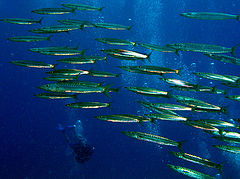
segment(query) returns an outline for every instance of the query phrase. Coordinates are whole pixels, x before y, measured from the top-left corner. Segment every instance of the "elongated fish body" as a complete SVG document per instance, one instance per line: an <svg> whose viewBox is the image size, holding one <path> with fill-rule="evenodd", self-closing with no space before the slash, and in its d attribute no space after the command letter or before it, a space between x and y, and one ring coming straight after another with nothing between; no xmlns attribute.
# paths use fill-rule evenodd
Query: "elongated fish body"
<svg viewBox="0 0 240 179"><path fill-rule="evenodd" d="M204 123L200 121L194 120L187 120L189 121L185 121L184 124L197 128L207 131L210 131L219 132L219 129L215 127L214 127L211 125Z"/></svg>
<svg viewBox="0 0 240 179"><path fill-rule="evenodd" d="M145 107L151 109L149 110L155 111L161 114L168 114L172 115L179 116L177 113L171 110L158 108L153 106L152 104L154 103L151 103L143 101L136 101Z"/></svg>
<svg viewBox="0 0 240 179"><path fill-rule="evenodd" d="M193 88L197 86L197 85L184 81L176 79L164 78L159 78L162 80L170 84L176 85L177 86L188 87L192 87Z"/></svg>
<svg viewBox="0 0 240 179"><path fill-rule="evenodd" d="M208 107L205 107L201 106L203 107L197 106L199 107L192 107L192 111L195 112L203 112L214 113L218 113L220 112L225 114L228 115L228 108L226 107L213 108L212 106Z"/></svg>
<svg viewBox="0 0 240 179"><path fill-rule="evenodd" d="M178 69L178 70L168 68L164 67L156 66L142 65L144 66L136 66L136 68L137 70L149 73L152 73L157 75L170 74L177 73L175 74L180 74L181 70Z"/></svg>
<svg viewBox="0 0 240 179"><path fill-rule="evenodd" d="M41 23L41 22L43 18L42 18L39 20L30 19L18 18L9 18L5 19L0 19L0 21L4 21L5 22L14 24L27 25Z"/></svg>
<svg viewBox="0 0 240 179"><path fill-rule="evenodd" d="M98 39L94 39L96 40L103 43L113 45L136 45L136 44L135 42L131 42L126 40L113 38L96 38Z"/></svg>
<svg viewBox="0 0 240 179"><path fill-rule="evenodd" d="M179 102L185 105L190 106L196 108L208 109L212 109L221 110L221 107L216 106L205 102L200 100L184 96L176 95L172 95L172 97L176 99Z"/></svg>
<svg viewBox="0 0 240 179"><path fill-rule="evenodd" d="M32 32L39 31L45 33L53 33L68 32L73 30L77 30L82 28L81 25L63 25L62 24L58 25L48 26L36 29L33 29Z"/></svg>
<svg viewBox="0 0 240 179"><path fill-rule="evenodd" d="M156 120L160 120L173 121L187 121L188 119L189 118L182 117L178 115L177 117L177 115L169 114L158 114L160 113L155 114L151 113L152 114L146 114L146 116L152 118Z"/></svg>
<svg viewBox="0 0 240 179"><path fill-rule="evenodd" d="M73 81L78 79L78 78L77 74L76 76L64 75L53 75L43 78L44 79L50 81Z"/></svg>
<svg viewBox="0 0 240 179"><path fill-rule="evenodd" d="M233 83L229 82L225 83L227 82L224 83L220 83L222 84L229 87L234 88L240 88L240 85L239 80Z"/></svg>
<svg viewBox="0 0 240 179"><path fill-rule="evenodd" d="M58 93L42 93L34 95L34 96L40 97L38 98L50 99L65 99L72 98L76 99L77 97L77 95L76 94L72 94Z"/></svg>
<svg viewBox="0 0 240 179"><path fill-rule="evenodd" d="M155 45L155 44L140 43L136 43L136 44L151 50L162 52L171 53L177 53L176 49L164 46Z"/></svg>
<svg viewBox="0 0 240 179"><path fill-rule="evenodd" d="M88 71L76 69L57 69L59 70L55 70L47 72L46 72L47 74L58 75L68 75L73 76L78 75L76 76L80 75L84 75L89 73Z"/></svg>
<svg viewBox="0 0 240 179"><path fill-rule="evenodd" d="M59 84L67 87L68 86L72 87L73 85L73 87L76 86L74 87L81 86L85 86L83 85L87 86L96 87L102 86L102 83L98 83L89 81L70 81L68 82L59 82Z"/></svg>
<svg viewBox="0 0 240 179"><path fill-rule="evenodd" d="M132 123L133 121L133 123L137 122L141 123L142 122L148 122L152 120L149 118L148 118L141 116L136 115L122 114L114 114L116 115L112 115L96 116L97 120L98 119L106 121L115 122L128 123Z"/></svg>
<svg viewBox="0 0 240 179"><path fill-rule="evenodd" d="M215 87L211 87L199 85L194 86L196 87L192 87L176 86L169 86L172 88L179 90L185 91L200 92L204 92L212 94L222 94L226 95L227 93L227 91L225 90L218 89Z"/></svg>
<svg viewBox="0 0 240 179"><path fill-rule="evenodd" d="M240 95L234 95L232 96L227 96L227 98L232 100L239 101L240 101Z"/></svg>
<svg viewBox="0 0 240 179"><path fill-rule="evenodd" d="M127 26L118 24L106 23L97 23L94 25L98 28L103 28L113 30L131 30L132 26Z"/></svg>
<svg viewBox="0 0 240 179"><path fill-rule="evenodd" d="M215 179L215 177L199 172L191 169L179 166L167 164L169 165L167 166L177 172L190 177L192 178L201 179Z"/></svg>
<svg viewBox="0 0 240 179"><path fill-rule="evenodd" d="M62 14L72 13L76 10L73 9L63 8L40 8L42 9L33 10L32 12L39 14L53 15Z"/></svg>
<svg viewBox="0 0 240 179"><path fill-rule="evenodd" d="M233 146L223 145L213 145L213 147L215 147L224 151L230 152L236 154L240 154L240 147Z"/></svg>
<svg viewBox="0 0 240 179"><path fill-rule="evenodd" d="M169 92L161 91L157 89L145 87L124 87L127 89L135 93L143 95L147 95L155 97L164 97L169 98Z"/></svg>
<svg viewBox="0 0 240 179"><path fill-rule="evenodd" d="M15 61L11 61L10 63L20 66L28 67L37 68L46 68L50 69L55 68L55 65L51 64L46 64L48 63L38 61L22 60L17 60Z"/></svg>
<svg viewBox="0 0 240 179"><path fill-rule="evenodd" d="M240 144L240 139L238 138L233 138L222 136L214 136L212 137L218 140L222 140L221 141L237 144Z"/></svg>
<svg viewBox="0 0 240 179"><path fill-rule="evenodd" d="M80 102L76 103L73 103L65 105L68 107L75 108L89 109L102 108L106 107L110 107L110 103L93 102L92 102Z"/></svg>
<svg viewBox="0 0 240 179"><path fill-rule="evenodd" d="M209 53L234 53L235 49L231 48L224 47L217 45L207 44L191 43L178 43L174 44L167 44L167 47L170 47L176 49L178 51L190 51L194 52Z"/></svg>
<svg viewBox="0 0 240 179"><path fill-rule="evenodd" d="M222 62L229 63L237 65L240 65L240 59L235 57L225 55L221 54L203 54L211 58Z"/></svg>
<svg viewBox="0 0 240 179"><path fill-rule="evenodd" d="M47 91L56 92L76 93L103 93L107 96L109 97L109 90L111 85L105 86L97 86L83 85L75 83L65 82L58 82L60 83L55 83L39 86L39 88Z"/></svg>
<svg viewBox="0 0 240 179"><path fill-rule="evenodd" d="M99 61L104 60L106 61L107 57L93 56L78 56L76 57L68 58L57 60L57 61L65 63L76 64L92 64L97 62L95 61Z"/></svg>
<svg viewBox="0 0 240 179"><path fill-rule="evenodd" d="M161 145L174 146L181 148L182 144L181 142L177 142L167 138L151 134L141 132L129 131L122 131L122 133L132 138L149 142L156 143Z"/></svg>
<svg viewBox="0 0 240 179"><path fill-rule="evenodd" d="M79 50L69 47L44 47L40 48L31 48L30 51L46 55L53 55L57 56L61 55L65 56L63 55L82 55L86 52L83 50L84 51L80 50Z"/></svg>
<svg viewBox="0 0 240 179"><path fill-rule="evenodd" d="M197 121L207 124L211 125L215 127L229 128L233 128L238 127L239 129L238 125L235 125L235 124L220 120L210 119L200 119L202 120L197 120Z"/></svg>
<svg viewBox="0 0 240 179"><path fill-rule="evenodd" d="M88 75L96 77L119 77L120 74L116 74L108 72L101 71L97 71L89 70L89 71Z"/></svg>
<svg viewBox="0 0 240 179"><path fill-rule="evenodd" d="M148 54L142 54L138 52L128 50L120 49L108 49L106 50L100 50L103 51L105 53L114 57L119 57L117 58L122 57L123 59L126 58L131 58L129 59L133 58L134 61L134 57L136 59L147 59L149 58L151 54L147 55Z"/></svg>
<svg viewBox="0 0 240 179"><path fill-rule="evenodd" d="M38 28L36 29L29 30L29 32L40 34L51 34L56 32L44 31L39 28Z"/></svg>
<svg viewBox="0 0 240 179"><path fill-rule="evenodd" d="M50 40L51 36L46 37L36 36L19 36L15 37L12 37L7 39L15 42L37 42L41 41Z"/></svg>
<svg viewBox="0 0 240 179"><path fill-rule="evenodd" d="M72 4L68 3L70 4L62 4L62 6L73 9L77 10L81 10L94 11L103 11L101 10L105 7L101 7L99 8L100 7L95 7L90 5L82 4Z"/></svg>
<svg viewBox="0 0 240 179"><path fill-rule="evenodd" d="M150 105L155 107L156 108L168 110L175 111L192 111L192 108L190 107L183 106L175 104L161 103L150 103Z"/></svg>
<svg viewBox="0 0 240 179"><path fill-rule="evenodd" d="M240 133L239 132L225 131L221 129L218 130L220 131L210 131L206 132L220 137L232 138L237 139L239 139L240 141Z"/></svg>
<svg viewBox="0 0 240 179"><path fill-rule="evenodd" d="M95 27L95 25L93 23L86 21L77 20L73 19L66 19L62 20L59 20L57 21L63 24L70 25L79 25L81 27Z"/></svg>
<svg viewBox="0 0 240 179"><path fill-rule="evenodd" d="M207 159L202 158L191 154L180 152L173 152L171 151L170 153L179 158L187 161L202 165L208 167L216 168L217 169L221 172L222 172L222 166L223 168L222 164L218 164Z"/></svg>
<svg viewBox="0 0 240 179"><path fill-rule="evenodd" d="M180 15L185 17L194 19L207 20L223 20L234 19L238 19L238 15L227 14L225 13L208 12L189 12L187 13L181 13Z"/></svg>
<svg viewBox="0 0 240 179"><path fill-rule="evenodd" d="M118 66L119 68L128 72L134 73L145 74L150 75L154 75L156 74L146 72L139 70L136 69L137 66Z"/></svg>
<svg viewBox="0 0 240 179"><path fill-rule="evenodd" d="M194 74L200 77L212 80L222 81L228 83L235 83L239 78L240 80L240 77L236 76L228 75L215 74L211 73L199 72L195 72Z"/></svg>

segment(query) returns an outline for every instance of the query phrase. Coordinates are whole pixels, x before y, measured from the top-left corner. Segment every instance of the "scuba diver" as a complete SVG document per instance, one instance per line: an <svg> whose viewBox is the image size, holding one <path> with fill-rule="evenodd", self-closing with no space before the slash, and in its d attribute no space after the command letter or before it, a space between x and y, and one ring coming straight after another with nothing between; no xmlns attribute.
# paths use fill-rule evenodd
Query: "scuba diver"
<svg viewBox="0 0 240 179"><path fill-rule="evenodd" d="M59 124L58 130L59 129L63 134L65 139L68 144L73 150L75 154L75 158L77 162L82 164L88 161L91 157L95 149L95 148L86 143L86 139L85 139L81 136L77 134L76 127L76 125L70 126L63 128L62 125Z"/></svg>

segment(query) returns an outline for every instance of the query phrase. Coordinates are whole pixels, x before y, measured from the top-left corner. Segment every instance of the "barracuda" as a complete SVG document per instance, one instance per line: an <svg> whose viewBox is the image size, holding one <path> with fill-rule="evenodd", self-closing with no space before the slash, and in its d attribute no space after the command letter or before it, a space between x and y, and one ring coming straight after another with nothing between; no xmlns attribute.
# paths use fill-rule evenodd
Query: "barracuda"
<svg viewBox="0 0 240 179"><path fill-rule="evenodd" d="M85 94L90 93L103 93L108 97L110 97L109 92L111 86L112 86L111 84L106 86L92 86L84 84L80 84L68 82L60 82L58 83L48 84L40 86L39 87L39 88L47 91L58 92L75 93L81 93Z"/></svg>
<svg viewBox="0 0 240 179"><path fill-rule="evenodd" d="M168 114L146 114L146 116L154 119L155 120L159 120L174 121L187 121L188 119L189 118L182 117L178 115Z"/></svg>
<svg viewBox="0 0 240 179"><path fill-rule="evenodd" d="M155 44L140 43L137 42L136 44L151 50L162 52L171 53L176 53L178 56L177 51L176 49L164 46L155 45Z"/></svg>
<svg viewBox="0 0 240 179"><path fill-rule="evenodd" d="M171 96L170 92L161 91L157 89L146 87L124 87L127 89L133 92L138 94L150 96L157 97L161 97L170 98Z"/></svg>
<svg viewBox="0 0 240 179"><path fill-rule="evenodd" d="M58 70L54 70L52 71L46 72L47 74L58 75L67 75L74 76L85 75L89 73L89 72L85 70L75 69L56 69Z"/></svg>
<svg viewBox="0 0 240 179"><path fill-rule="evenodd" d="M30 19L18 18L9 18L5 19L0 19L0 21L1 21L14 24L27 25L35 24L39 23L41 24L43 18L42 18L39 20Z"/></svg>
<svg viewBox="0 0 240 179"><path fill-rule="evenodd" d="M136 45L136 44L135 42L131 42L126 40L113 38L96 38L98 39L94 39L96 40L103 43L107 44L116 45Z"/></svg>
<svg viewBox="0 0 240 179"><path fill-rule="evenodd" d="M211 161L207 159L202 158L194 155L182 152L175 152L171 151L170 153L175 156L181 159L191 162L202 165L208 167L216 168L217 169L222 173L223 164L216 164L216 163Z"/></svg>
<svg viewBox="0 0 240 179"><path fill-rule="evenodd" d="M93 102L92 102L80 102L76 103L73 103L65 105L68 107L75 108L90 109L102 108L106 107L110 107L110 103Z"/></svg>
<svg viewBox="0 0 240 179"><path fill-rule="evenodd" d="M173 73L173 74L175 73L179 75L180 75L181 70L179 69L177 69L177 70L164 67L156 66L150 66L145 65L141 66L137 66L135 67L137 70L149 73L152 73L158 75L169 74Z"/></svg>
<svg viewBox="0 0 240 179"><path fill-rule="evenodd" d="M127 131L122 131L122 133L129 137L134 138L136 139L145 141L155 143L162 145L172 146L179 147L177 148L181 149L184 142L177 142L167 138L151 134L141 132Z"/></svg>
<svg viewBox="0 0 240 179"><path fill-rule="evenodd" d="M76 56L78 57L68 58L57 60L57 61L65 63L76 64L83 64L96 63L96 61L107 60L107 57L93 56Z"/></svg>
<svg viewBox="0 0 240 179"><path fill-rule="evenodd" d="M102 28L114 30L131 30L132 26L127 26L118 24L106 23L97 23L94 25L98 28Z"/></svg>
<svg viewBox="0 0 240 179"><path fill-rule="evenodd" d="M237 65L240 65L240 59L238 58L225 55L221 54L203 54L211 58L222 62L229 63Z"/></svg>
<svg viewBox="0 0 240 179"><path fill-rule="evenodd" d="M60 14L74 13L75 11L74 9L62 8L42 8L40 9L34 10L31 12L39 14L53 15Z"/></svg>
<svg viewBox="0 0 240 179"><path fill-rule="evenodd" d="M230 152L236 154L240 154L240 147L233 146L223 145L213 145L213 147L215 147L224 151Z"/></svg>
<svg viewBox="0 0 240 179"><path fill-rule="evenodd" d="M212 80L214 80L226 82L235 83L238 79L239 81L240 77L236 76L228 75L223 75L210 73L200 72L194 72L196 73L192 73L200 77L205 78Z"/></svg>
<svg viewBox="0 0 240 179"><path fill-rule="evenodd" d="M172 165L168 164L168 167L172 169L177 172L190 177L192 178L201 179L214 179L216 178L209 175L196 171L191 169L179 166Z"/></svg>
<svg viewBox="0 0 240 179"><path fill-rule="evenodd" d="M136 122L140 123L145 122L151 122L153 121L149 118L148 118L141 116L136 115L122 114L114 114L116 115L112 115L96 116L97 120L98 119L106 121L115 122L132 123Z"/></svg>
<svg viewBox="0 0 240 179"><path fill-rule="evenodd" d="M37 68L44 68L51 69L55 68L56 65L50 64L48 64L44 62L37 61L23 60L17 60L15 61L11 61L10 63L20 66L28 67Z"/></svg>
<svg viewBox="0 0 240 179"><path fill-rule="evenodd" d="M15 42L36 42L48 40L49 41L51 37L51 36L46 37L36 36L19 36L15 37L12 37L7 39Z"/></svg>
<svg viewBox="0 0 240 179"><path fill-rule="evenodd" d="M237 19L239 22L239 15L235 15L223 13L209 12L190 12L186 13L181 13L180 15L188 18L204 20L220 20Z"/></svg>
<svg viewBox="0 0 240 179"><path fill-rule="evenodd" d="M95 7L90 5L82 4L72 4L68 3L70 4L62 4L62 6L73 9L77 10L81 10L94 11L103 11L101 10L105 7L101 7L99 8L100 7Z"/></svg>
<svg viewBox="0 0 240 179"><path fill-rule="evenodd" d="M190 51L194 52L209 53L232 53L233 56L236 56L236 50L239 45L237 45L231 48L223 47L218 45L208 44L190 43L177 43L173 44L167 44L167 47L173 48L177 50L178 51Z"/></svg>
<svg viewBox="0 0 240 179"><path fill-rule="evenodd" d="M59 20L57 21L63 24L70 25L78 25L85 28L86 27L96 27L93 23L86 21L77 20L73 19L66 19L62 20Z"/></svg>
<svg viewBox="0 0 240 179"><path fill-rule="evenodd" d="M77 99L77 95L76 94L72 94L58 93L41 93L39 94L33 95L40 98L49 99L65 99L72 98Z"/></svg>

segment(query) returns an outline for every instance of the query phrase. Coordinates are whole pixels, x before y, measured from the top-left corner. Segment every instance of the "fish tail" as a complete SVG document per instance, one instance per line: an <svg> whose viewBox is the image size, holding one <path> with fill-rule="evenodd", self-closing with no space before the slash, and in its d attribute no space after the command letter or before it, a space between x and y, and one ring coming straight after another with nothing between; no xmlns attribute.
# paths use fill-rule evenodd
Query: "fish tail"
<svg viewBox="0 0 240 179"><path fill-rule="evenodd" d="M219 133L221 136L222 138L224 131L224 129L219 129Z"/></svg>
<svg viewBox="0 0 240 179"><path fill-rule="evenodd" d="M151 51L147 56L147 60L151 63L150 57L152 53Z"/></svg>
<svg viewBox="0 0 240 179"><path fill-rule="evenodd" d="M127 29L127 30L131 30L133 26L129 26Z"/></svg>
<svg viewBox="0 0 240 179"><path fill-rule="evenodd" d="M83 52L79 53L83 56L84 56L87 49L85 49L81 51Z"/></svg>
<svg viewBox="0 0 240 179"><path fill-rule="evenodd" d="M228 90L224 90L224 93L223 93L226 97L228 94Z"/></svg>
<svg viewBox="0 0 240 179"><path fill-rule="evenodd" d="M134 45L132 46L137 46L137 42L130 42Z"/></svg>
<svg viewBox="0 0 240 179"><path fill-rule="evenodd" d="M114 84L110 84L106 86L105 85L103 93L108 97L111 98L110 94L109 93L110 90L112 85Z"/></svg>
<svg viewBox="0 0 240 179"><path fill-rule="evenodd" d="M114 91L117 93L119 93L119 92L122 87L118 87L117 89L116 87Z"/></svg>
<svg viewBox="0 0 240 179"><path fill-rule="evenodd" d="M103 59L108 63L109 62L107 56Z"/></svg>
<svg viewBox="0 0 240 179"><path fill-rule="evenodd" d="M103 12L101 11L105 8L103 7L102 7L98 9L100 10L98 11Z"/></svg>
<svg viewBox="0 0 240 179"><path fill-rule="evenodd" d="M236 54L236 50L240 45L240 44L238 44L234 46L233 45L231 54L235 57L237 57Z"/></svg>
<svg viewBox="0 0 240 179"><path fill-rule="evenodd" d="M72 49L78 50L79 46L79 42L76 46L77 47L75 47Z"/></svg>
<svg viewBox="0 0 240 179"><path fill-rule="evenodd" d="M177 56L181 56L179 54L179 50L176 50L175 53Z"/></svg>
<svg viewBox="0 0 240 179"><path fill-rule="evenodd" d="M156 120L152 118L149 119L151 123L156 124Z"/></svg>
<svg viewBox="0 0 240 179"><path fill-rule="evenodd" d="M43 16L41 19L40 17L39 23L42 24Z"/></svg>
<svg viewBox="0 0 240 179"><path fill-rule="evenodd" d="M183 148L183 144L187 141L180 141L179 143L178 141L178 146L177 147L181 150L179 151L183 151L182 146Z"/></svg>
<svg viewBox="0 0 240 179"><path fill-rule="evenodd" d="M240 15L237 15L236 19L239 21L240 21Z"/></svg>
<svg viewBox="0 0 240 179"><path fill-rule="evenodd" d="M172 90L169 90L167 93L167 97L169 100L172 96Z"/></svg>
<svg viewBox="0 0 240 179"><path fill-rule="evenodd" d="M229 115L228 108L229 107L221 107L221 112L227 115Z"/></svg>
<svg viewBox="0 0 240 179"><path fill-rule="evenodd" d="M73 98L77 100L78 98L77 94L75 94L74 93Z"/></svg>
<svg viewBox="0 0 240 179"><path fill-rule="evenodd" d="M48 36L46 40L50 41L53 36Z"/></svg>
<svg viewBox="0 0 240 179"><path fill-rule="evenodd" d="M73 9L71 11L74 15L76 11L76 9Z"/></svg>
<svg viewBox="0 0 240 179"><path fill-rule="evenodd" d="M217 164L216 168L218 169L222 176L223 174L223 167L224 163L219 163L221 164Z"/></svg>

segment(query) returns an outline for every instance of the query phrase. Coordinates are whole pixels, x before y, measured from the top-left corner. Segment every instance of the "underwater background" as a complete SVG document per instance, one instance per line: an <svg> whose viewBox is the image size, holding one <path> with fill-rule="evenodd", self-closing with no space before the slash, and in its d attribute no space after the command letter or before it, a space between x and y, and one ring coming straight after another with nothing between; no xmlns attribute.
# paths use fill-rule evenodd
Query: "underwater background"
<svg viewBox="0 0 240 179"><path fill-rule="evenodd" d="M240 0L214 0L210 1L174 0L165 1L159 0L117 0L71 1L71 3L86 3L99 7L104 7L102 12L77 11L73 14L57 15L40 15L31 13L32 10L47 7L61 7L61 3L70 3L69 1L47 0L26 0L22 1L12 0L1 0L0 5L0 18L30 18L39 19L44 16L42 25L49 25L58 24L57 20L70 18L84 20L92 22L107 22L133 26L130 31L116 31L98 28L88 28L67 33L54 34L51 41L47 41L32 43L17 43L6 40L13 36L33 35L28 30L39 27L39 24L24 26L0 22L0 45L1 49L0 58L1 80L0 91L1 95L0 122L0 157L1 163L0 178L22 178L26 179L41 178L123 179L128 178L135 179L160 179L188 178L171 170L166 164L174 164L194 169L221 178L219 172L213 168L209 168L181 160L168 153L176 148L134 140L123 135L120 131L140 131L167 137L178 141L187 140L183 148L185 152L191 153L211 160L217 163L225 162L224 167L224 178L240 179L240 155L225 152L215 149L211 145L223 143L212 138L202 131L180 123L170 122L146 123L142 126L135 123L113 123L99 120L93 117L98 115L117 114L123 113L140 115L147 114L150 110L141 106L135 101L140 100L155 102L177 103L172 99L146 97L131 92L123 87L130 86L142 86L156 88L165 91L172 90L157 76L129 73L118 68L119 65L155 65L177 69L182 68L181 78L177 75L170 75L171 77L195 83L211 86L217 86L222 89L228 90L230 94L240 94L238 88L228 88L215 81L200 79L191 72L206 72L240 76L239 66L213 60L199 53L187 52L180 52L180 57L173 53L163 53L154 51L151 57L151 63L147 61L125 61L109 57L108 62L99 62L87 65L71 65L59 64L58 68L68 68L90 69L106 71L121 74L119 78L106 79L96 77L80 76L81 80L95 80L106 84L114 83L114 87L122 87L119 94L113 92L111 99L102 94L82 94L78 96L78 101L93 101L112 102L111 108L97 109L71 109L64 105L77 101L75 99L59 100L47 100L38 98L33 95L42 92L37 87L47 83L43 78L47 70L27 68L16 66L8 63L12 60L36 60L54 63L60 57L39 55L28 51L30 48L50 46L75 46L79 43L79 49L87 49L86 54L104 56L100 50L107 48L122 48L117 46L111 46L97 42L93 39L104 37L118 38L133 41L163 45L171 43L189 42L215 44L230 47L240 43L240 24L237 20L211 21L198 20L185 18L178 14L185 12L198 11L223 12L233 14L239 14ZM86 138L89 144L93 145L96 149L91 159L83 165L78 164L74 159L72 152L57 128L58 124L65 126L76 124L77 120L82 135ZM207 101L213 104L229 107L229 115L210 113L183 113L184 116L196 119L206 118L217 119L224 119L239 118L240 108L240 103L225 98L221 95L173 90L172 93L184 95ZM136 47L124 47L124 49L134 50L144 53L150 53L150 50L138 46ZM240 57L240 49L236 52Z"/></svg>

